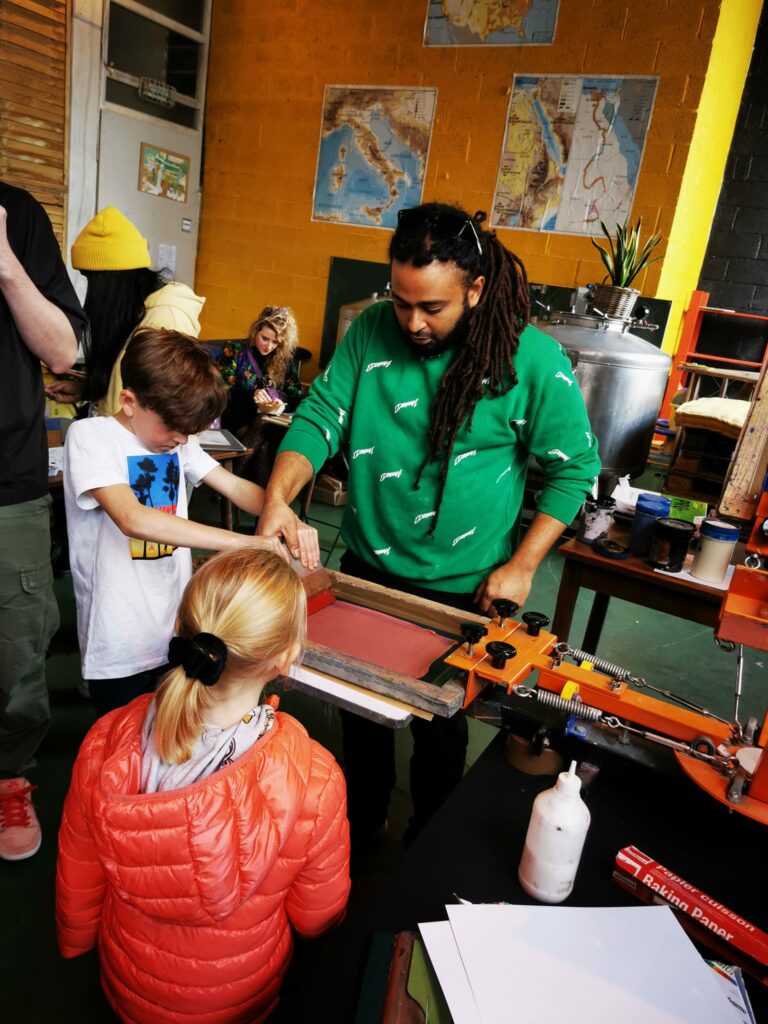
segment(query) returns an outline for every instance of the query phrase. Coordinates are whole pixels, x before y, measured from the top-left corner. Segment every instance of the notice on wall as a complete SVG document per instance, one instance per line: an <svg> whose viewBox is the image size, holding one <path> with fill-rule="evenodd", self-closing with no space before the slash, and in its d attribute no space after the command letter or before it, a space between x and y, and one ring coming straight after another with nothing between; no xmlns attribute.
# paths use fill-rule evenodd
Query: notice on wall
<svg viewBox="0 0 768 1024"><path fill-rule="evenodd" d="M475 46L479 45L500 46L532 44L539 45L553 43L560 0L428 0L424 37L424 46Z"/></svg>
<svg viewBox="0 0 768 1024"><path fill-rule="evenodd" d="M169 273L170 275L174 275L176 271L176 265L177 247L174 245L159 243L158 248L158 268Z"/></svg>
<svg viewBox="0 0 768 1024"><path fill-rule="evenodd" d="M313 204L313 220L394 229L399 209L420 205L437 94L437 89L376 88L349 86L327 86L325 92L322 123Z"/></svg>
<svg viewBox="0 0 768 1024"><path fill-rule="evenodd" d="M602 219L611 231L630 214L655 97L658 77L551 77L518 75L514 76L491 219L493 226L591 235Z"/></svg>

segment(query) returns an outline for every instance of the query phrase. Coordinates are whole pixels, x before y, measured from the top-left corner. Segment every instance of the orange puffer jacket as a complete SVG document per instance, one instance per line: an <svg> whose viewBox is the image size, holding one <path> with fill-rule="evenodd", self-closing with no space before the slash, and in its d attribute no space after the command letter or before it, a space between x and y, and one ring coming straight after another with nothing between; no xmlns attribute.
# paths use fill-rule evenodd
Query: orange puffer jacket
<svg viewBox="0 0 768 1024"><path fill-rule="evenodd" d="M302 936L317 936L343 914L349 890L349 838L343 777L331 754L309 738L302 726L286 714L277 714L274 727L235 762L180 791L140 794L142 724L150 695L101 718L89 732L77 757L60 829L57 880L57 922L60 950L68 958L99 945L103 990L123 1021L140 1024L247 1024L264 1020L275 1007L292 948L291 924Z"/></svg>

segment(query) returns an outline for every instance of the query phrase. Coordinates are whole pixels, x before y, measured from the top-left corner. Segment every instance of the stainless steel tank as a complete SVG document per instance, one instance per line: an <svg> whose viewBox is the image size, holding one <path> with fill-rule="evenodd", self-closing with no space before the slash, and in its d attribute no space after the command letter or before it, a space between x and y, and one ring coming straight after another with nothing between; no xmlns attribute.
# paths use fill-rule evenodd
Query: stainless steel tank
<svg viewBox="0 0 768 1024"><path fill-rule="evenodd" d="M636 476L645 470L652 437L663 398L671 365L671 358L651 343L629 332L628 327L633 321L609 320L587 315L552 312L550 321L539 321L535 326L557 340L569 355L584 398L593 433L598 438L603 477Z"/></svg>
<svg viewBox="0 0 768 1024"><path fill-rule="evenodd" d="M391 301L391 294L387 289L383 292L373 292L369 298L364 299L342 305L339 309L339 316L336 340L336 346L337 346L353 321L357 317L367 308L377 302L384 301Z"/></svg>

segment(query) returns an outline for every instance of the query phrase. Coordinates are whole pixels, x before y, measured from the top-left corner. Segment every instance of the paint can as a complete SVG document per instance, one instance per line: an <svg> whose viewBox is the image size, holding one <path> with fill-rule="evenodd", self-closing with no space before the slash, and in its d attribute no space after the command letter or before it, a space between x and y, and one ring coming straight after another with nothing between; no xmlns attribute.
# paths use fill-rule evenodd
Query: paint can
<svg viewBox="0 0 768 1024"><path fill-rule="evenodd" d="M700 545L694 557L691 569L691 575L708 582L722 582L725 578L739 535L739 530L736 526L714 519L705 519L701 526L700 533Z"/></svg>

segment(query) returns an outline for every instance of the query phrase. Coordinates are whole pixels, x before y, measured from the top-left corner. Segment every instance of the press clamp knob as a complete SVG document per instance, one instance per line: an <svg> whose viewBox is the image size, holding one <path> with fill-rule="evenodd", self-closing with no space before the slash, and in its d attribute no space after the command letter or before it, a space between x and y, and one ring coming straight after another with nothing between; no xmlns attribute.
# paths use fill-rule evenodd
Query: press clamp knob
<svg viewBox="0 0 768 1024"><path fill-rule="evenodd" d="M509 599L500 598L490 601L499 619L499 626L503 626L505 619L509 618L518 611L519 605Z"/></svg>
<svg viewBox="0 0 768 1024"><path fill-rule="evenodd" d="M493 668L501 670L505 668L507 660L516 656L517 652L516 648L510 644L503 641L493 641L487 644L486 649L487 653L491 656L491 664Z"/></svg>
<svg viewBox="0 0 768 1024"><path fill-rule="evenodd" d="M460 631L467 645L467 654L471 657L474 652L474 645L478 643L488 632L487 628L482 623L462 623L460 626Z"/></svg>
<svg viewBox="0 0 768 1024"><path fill-rule="evenodd" d="M539 612L534 611L524 612L521 618L527 627L527 634L532 637L537 637L540 633L541 629L549 625L550 621L549 617Z"/></svg>

